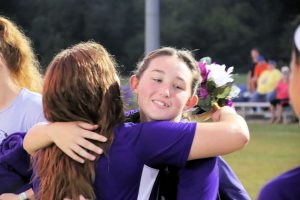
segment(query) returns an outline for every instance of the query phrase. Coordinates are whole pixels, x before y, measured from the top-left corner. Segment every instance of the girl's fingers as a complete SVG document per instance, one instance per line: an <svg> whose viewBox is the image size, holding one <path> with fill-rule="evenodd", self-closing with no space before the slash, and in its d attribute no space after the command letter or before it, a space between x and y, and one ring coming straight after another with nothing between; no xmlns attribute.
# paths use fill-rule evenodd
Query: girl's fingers
<svg viewBox="0 0 300 200"><path fill-rule="evenodd" d="M101 142L106 142L107 140L107 138L102 135L99 134L94 132L89 131L85 131L84 133L83 131L82 137L89 139L95 140Z"/></svg>
<svg viewBox="0 0 300 200"><path fill-rule="evenodd" d="M90 124L85 122L76 122L77 125L82 128L88 130L94 130L98 128L99 126L94 124Z"/></svg>
<svg viewBox="0 0 300 200"><path fill-rule="evenodd" d="M85 139L81 138L78 142L78 146L79 145L84 148L98 154L102 154L103 152L103 150L102 149L91 142Z"/></svg>
<svg viewBox="0 0 300 200"><path fill-rule="evenodd" d="M70 148L73 150L74 154L75 153L82 158L87 159L92 161L95 160L96 157L93 155L87 152L85 149L78 145L75 145Z"/></svg>
<svg viewBox="0 0 300 200"><path fill-rule="evenodd" d="M71 150L70 150L66 152L65 153L74 160L80 163L84 163L86 161L80 157Z"/></svg>
<svg viewBox="0 0 300 200"><path fill-rule="evenodd" d="M81 195L80 196L79 200L88 200L86 198Z"/></svg>

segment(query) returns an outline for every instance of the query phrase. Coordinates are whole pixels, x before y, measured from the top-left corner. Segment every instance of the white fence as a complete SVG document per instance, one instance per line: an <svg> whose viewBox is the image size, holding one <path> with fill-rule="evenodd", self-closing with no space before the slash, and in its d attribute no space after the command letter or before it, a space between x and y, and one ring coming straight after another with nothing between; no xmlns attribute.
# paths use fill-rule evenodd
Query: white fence
<svg viewBox="0 0 300 200"><path fill-rule="evenodd" d="M244 117L246 119L251 116L259 116L267 119L271 118L271 114L269 110L270 106L270 103L268 102L234 102L234 106L238 113ZM283 110L283 116L282 114L283 123L287 123L295 118L295 116L291 108L289 106L288 108Z"/></svg>

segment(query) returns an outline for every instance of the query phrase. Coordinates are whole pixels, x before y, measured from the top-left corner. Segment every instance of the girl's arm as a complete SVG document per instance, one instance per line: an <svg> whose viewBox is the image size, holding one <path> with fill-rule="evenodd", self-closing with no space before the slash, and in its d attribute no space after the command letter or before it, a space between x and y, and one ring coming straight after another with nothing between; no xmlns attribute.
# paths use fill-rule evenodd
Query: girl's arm
<svg viewBox="0 0 300 200"><path fill-rule="evenodd" d="M218 110L219 114L219 121L210 123L197 123L196 132L194 138L189 156L189 160L210 157L227 154L233 152L242 148L248 143L250 137L249 134L249 130L246 122L241 116L237 114L235 110L227 106L225 106Z"/></svg>
<svg viewBox="0 0 300 200"><path fill-rule="evenodd" d="M56 122L54 123L41 123L37 124L30 129L26 135L24 139L23 146L26 151L31 154L40 149L46 147L50 145L54 142L60 149L70 157L75 160L82 163L85 161L82 157L90 160L94 160L95 156L87 152L88 149L96 153L101 154L103 150L87 140L88 139L97 140L95 141L105 142L107 139L103 136L91 131L98 128L98 125L93 125L83 122Z"/></svg>
<svg viewBox="0 0 300 200"><path fill-rule="evenodd" d="M89 150L96 153L101 154L102 150L87 140L88 139L97 140L103 142L107 139L96 133L90 132L98 127L82 122L57 122L50 124L39 124L30 129L24 140L24 149L31 154L39 149L47 146L54 142L61 150L76 161L83 163L85 159L94 160L96 157L90 154L85 150ZM246 145L249 140L249 132L248 127L244 119L235 112L235 110L226 106L217 111L214 115L218 115L219 120L218 122L204 123L197 123L196 130L189 156L189 160L211 157L230 153L240 149Z"/></svg>

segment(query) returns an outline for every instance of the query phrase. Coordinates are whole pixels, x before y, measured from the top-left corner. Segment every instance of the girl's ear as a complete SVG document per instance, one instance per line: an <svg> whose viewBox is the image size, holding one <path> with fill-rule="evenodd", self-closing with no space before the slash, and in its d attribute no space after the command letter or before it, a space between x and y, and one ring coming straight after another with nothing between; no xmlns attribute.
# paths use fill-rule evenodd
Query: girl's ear
<svg viewBox="0 0 300 200"><path fill-rule="evenodd" d="M139 82L138 77L137 79L136 75L132 75L130 78L130 82L129 80L130 84L130 87L132 91L136 96L138 92L138 90L137 92Z"/></svg>
<svg viewBox="0 0 300 200"><path fill-rule="evenodd" d="M196 104L197 106L198 100L198 96L196 95L194 95L190 97L185 105L184 110L187 110L195 106Z"/></svg>

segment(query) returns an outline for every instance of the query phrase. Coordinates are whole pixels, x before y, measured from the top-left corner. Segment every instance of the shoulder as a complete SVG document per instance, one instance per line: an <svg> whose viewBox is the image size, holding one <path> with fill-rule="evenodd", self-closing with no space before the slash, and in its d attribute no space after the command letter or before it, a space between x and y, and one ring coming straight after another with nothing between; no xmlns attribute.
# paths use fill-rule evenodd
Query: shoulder
<svg viewBox="0 0 300 200"><path fill-rule="evenodd" d="M154 137L152 138L159 137L165 137L163 136L169 137L173 135L175 137L180 135L189 134L195 134L196 124L195 122L185 123L180 122L162 121L152 121L154 122L135 123L129 122L118 125L115 130L116 134L120 135L123 137L135 137L139 136L146 137Z"/></svg>
<svg viewBox="0 0 300 200"><path fill-rule="evenodd" d="M300 195L300 191L298 187L300 183L300 167L299 167L297 168L296 168L286 172L270 181L264 186L259 195L259 200L270 199L294 199L292 198Z"/></svg>
<svg viewBox="0 0 300 200"><path fill-rule="evenodd" d="M13 102L11 108L12 110L17 111L23 113L31 113L42 112L42 98L41 94L30 91L27 89L22 89L18 95Z"/></svg>
<svg viewBox="0 0 300 200"><path fill-rule="evenodd" d="M38 93L31 91L27 89L22 89L21 93L20 94L19 102L18 103L22 105L22 107L28 110L37 111L42 111L42 95Z"/></svg>
<svg viewBox="0 0 300 200"><path fill-rule="evenodd" d="M137 124L136 126L140 129L147 132L158 132L161 134L168 134L174 132L178 132L182 133L187 132L194 132L196 127L196 123L192 122L187 123L181 122L162 121L155 121L151 122L146 122Z"/></svg>
<svg viewBox="0 0 300 200"><path fill-rule="evenodd" d="M43 114L42 95L38 93L30 91L31 90L26 89L22 89L20 96L17 101L16 104L16 108L22 108L18 110L22 110L24 112L26 119L26 121L30 124L42 121L45 121L44 114Z"/></svg>
<svg viewBox="0 0 300 200"><path fill-rule="evenodd" d="M20 93L20 99L25 102L30 102L40 104L42 103L42 95L38 93L31 91L25 88L24 87Z"/></svg>

